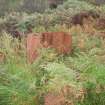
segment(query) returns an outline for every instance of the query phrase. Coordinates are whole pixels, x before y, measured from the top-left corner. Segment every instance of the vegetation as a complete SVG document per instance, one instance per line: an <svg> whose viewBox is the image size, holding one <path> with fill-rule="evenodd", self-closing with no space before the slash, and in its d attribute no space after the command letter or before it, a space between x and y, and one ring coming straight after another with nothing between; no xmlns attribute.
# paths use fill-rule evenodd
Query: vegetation
<svg viewBox="0 0 105 105"><path fill-rule="evenodd" d="M0 7L7 12L6 16L4 11L1 11L0 14L2 15L0 19L0 105L48 105L46 102L46 98L47 94L51 93L59 96L64 99L64 104L55 104L58 105L105 105L105 46L105 41L104 37L105 37L102 33L104 33L104 29L100 30L93 26L98 22L94 19L90 24L86 21L84 22L84 26L78 26L80 25L75 26L71 24L71 20L75 14L80 13L91 10L99 14L100 14L100 18L105 16L104 11L105 13L105 5L98 7L95 5L90 3L89 0L85 1L86 0L69 0L64 2L64 4L60 5L55 9L46 9L44 13L34 12L33 8L26 10L22 9L22 12L17 11L18 5L21 5L22 0L0 0L0 2L4 3L6 7ZM71 34L73 39L73 45L71 54L65 55L58 55L54 49L49 48L45 49L45 48L39 50L40 55L36 61L32 64L27 63L26 51L25 40L26 36L30 31L30 27L32 32L38 33L45 32L67 32ZM21 41L15 38L17 31L21 36ZM14 10L8 10L10 6L14 6ZM26 0L24 6L26 6L28 1ZM61 99L56 98L57 101ZM56 100L52 99L52 104L54 100ZM69 91L67 90L69 86Z"/></svg>

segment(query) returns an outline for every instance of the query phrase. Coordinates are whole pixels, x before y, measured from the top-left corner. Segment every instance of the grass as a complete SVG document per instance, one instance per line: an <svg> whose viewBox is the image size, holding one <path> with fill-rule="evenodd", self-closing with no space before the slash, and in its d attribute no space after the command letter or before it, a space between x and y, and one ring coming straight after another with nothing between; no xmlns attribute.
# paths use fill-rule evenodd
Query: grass
<svg viewBox="0 0 105 105"><path fill-rule="evenodd" d="M31 15L23 14L22 19L18 18L20 14L17 14L16 19L16 25L21 32L26 33L28 25L34 27L32 30L33 32L37 32L39 33L47 31L54 32L59 32L61 31L68 32L72 35L73 41L72 50L71 54L65 55L58 55L53 48L44 49L44 48L40 50L40 57L32 64L27 64L26 49L24 36L20 43L18 39L12 38L11 35L5 32L1 33L0 40L0 54L3 54L4 58L0 64L0 105L44 105L44 100L46 95L51 92L55 94L60 94L63 88L63 92L65 96L65 101L69 102L73 102L74 105L105 105L105 49L105 39L99 36L97 30L93 28L93 23L90 25L86 23L85 29L81 28L80 26L68 28L65 24L70 21L72 15L85 9L85 10L96 9L94 5L76 0L77 1L68 0L63 6L59 6L56 10L50 10L43 14L36 13ZM4 24L10 18L9 23L12 18L8 16L2 20L1 18L1 23ZM104 6L97 8L97 9L104 13ZM70 92L66 91L66 86L70 88ZM76 6L75 11L73 10Z"/></svg>
<svg viewBox="0 0 105 105"><path fill-rule="evenodd" d="M56 52L54 50L50 49L43 49L40 51L41 55L33 64L27 64L25 50L24 41L20 43L19 43L17 39L14 39L10 36L4 32L0 39L1 39L1 42L2 46L0 50L1 51L5 54L5 61L2 63L0 65L0 105L38 105L43 104L44 95L51 91L56 92L66 85L74 86L76 90L79 89L84 88L86 91L84 99L82 102L79 100L75 102L74 103L78 105L104 105L105 103L104 98L105 100L105 90L104 86L105 82L105 72L104 74L105 69L104 58L103 60L105 50L103 50L104 46L104 39L92 36L91 37L87 35L84 38L83 36L83 32L80 37L83 37L85 41L85 42L84 46L85 50L77 46L79 42L77 43L78 36L75 34L73 37L74 42L73 45L73 52L71 55L65 56L58 56ZM19 50L14 50L19 44L21 47L21 51L20 49L18 54L17 51ZM67 30L65 31L69 31L71 30Z"/></svg>

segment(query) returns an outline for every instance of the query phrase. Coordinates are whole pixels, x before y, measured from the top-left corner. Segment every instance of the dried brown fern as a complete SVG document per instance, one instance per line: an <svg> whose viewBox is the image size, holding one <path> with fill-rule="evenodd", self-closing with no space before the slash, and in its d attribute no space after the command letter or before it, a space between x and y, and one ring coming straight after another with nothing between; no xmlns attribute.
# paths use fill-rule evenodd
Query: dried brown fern
<svg viewBox="0 0 105 105"><path fill-rule="evenodd" d="M84 99L84 95L85 97L86 91L84 89L76 90L76 88L72 86L64 86L60 91L60 92L55 94L54 92L52 93L48 93L45 97L45 104L43 105L75 105L75 101L79 102L77 101L83 101Z"/></svg>

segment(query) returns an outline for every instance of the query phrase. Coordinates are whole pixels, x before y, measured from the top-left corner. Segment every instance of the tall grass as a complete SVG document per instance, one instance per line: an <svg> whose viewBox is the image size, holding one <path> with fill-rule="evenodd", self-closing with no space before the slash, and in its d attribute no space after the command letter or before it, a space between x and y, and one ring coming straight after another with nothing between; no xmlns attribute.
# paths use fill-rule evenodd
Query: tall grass
<svg viewBox="0 0 105 105"><path fill-rule="evenodd" d="M0 52L5 55L5 58L1 64L0 62L0 105L43 105L44 103L44 96L48 93L52 91L52 92L56 92L60 91L60 89L66 85L73 86L75 87L75 91L78 92L82 87L85 91L85 95L82 101L78 99L78 101L75 97L69 99L71 100L72 99L75 104L80 105L105 105L105 59L104 61L105 55L105 50L102 50L105 48L104 43L104 39L86 33L82 30L77 31L72 29L67 29L66 26L57 25L54 27L49 27L50 32L51 31L63 31L72 33L73 37L73 50L71 55L60 56L56 53L54 49L41 49L40 52L40 57L32 64L28 64L27 62L25 41L24 38L19 43L18 39L13 38L5 32L1 35L0 40ZM41 32L42 31L46 31L40 28L38 30L36 27L35 31ZM76 96L76 92L72 93ZM81 43L81 39L82 41L84 43Z"/></svg>

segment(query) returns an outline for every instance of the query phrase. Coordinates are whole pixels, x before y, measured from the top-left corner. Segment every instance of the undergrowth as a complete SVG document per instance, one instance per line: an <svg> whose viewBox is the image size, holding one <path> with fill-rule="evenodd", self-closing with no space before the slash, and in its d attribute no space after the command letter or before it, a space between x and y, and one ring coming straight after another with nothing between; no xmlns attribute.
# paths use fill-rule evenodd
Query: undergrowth
<svg viewBox="0 0 105 105"><path fill-rule="evenodd" d="M63 56L58 56L58 54L52 49L44 49L40 50L40 52L41 56L32 64L28 64L26 58L26 52L25 54L26 49L24 40L20 43L17 39L13 39L11 36L4 32L0 39L1 46L0 51L5 55L5 59L4 60L0 65L0 105L35 105L44 104L44 98L46 94L52 91L56 93L58 91L63 87L67 85L75 87L76 91L83 88L85 89L85 93L84 97L82 101L78 100L74 103L78 105L104 105L105 103L105 75L104 71L105 67L104 54L105 51L103 50L104 46L104 39L99 38L97 37L91 36L86 35L84 40L85 44L83 45L85 49L85 50L80 48L82 47L76 45L81 42L75 43L73 43L73 51L71 55ZM77 40L75 39L79 37L76 34L73 36L73 40ZM71 100L75 100L75 97L74 99ZM80 35L83 36L83 34Z"/></svg>
<svg viewBox="0 0 105 105"><path fill-rule="evenodd" d="M0 34L1 32L0 39L0 57L3 56L0 59L0 105L44 105L45 101L46 95L51 92L55 94L59 94L64 87L71 87L70 94L66 94L65 101L69 102L73 102L73 105L105 105L105 47L105 41L104 37L100 37L96 29L90 25L85 26L85 28L81 28L80 26L73 26L69 28L67 26L70 22L72 16L79 12L86 10L92 10L97 11L103 14L105 9L104 5L97 8L95 5L78 0L72 1L74 0L69 0L62 5L58 6L58 8L54 10L46 10L46 12L42 14L38 13L29 14L25 13L19 14L21 13L14 13L12 16L11 14L5 17L0 19ZM72 35L73 41L72 50L71 54L65 55L58 55L55 50L50 48L46 49L44 48L39 51L40 55L37 60L35 60L33 64L28 64L27 61L26 48L24 34L25 36L30 26L33 32L41 33L42 32L59 32L61 31L68 32ZM17 32L18 31L22 33L22 37L21 42L17 39L12 37L11 34L6 33L10 27L14 32L14 26Z"/></svg>

